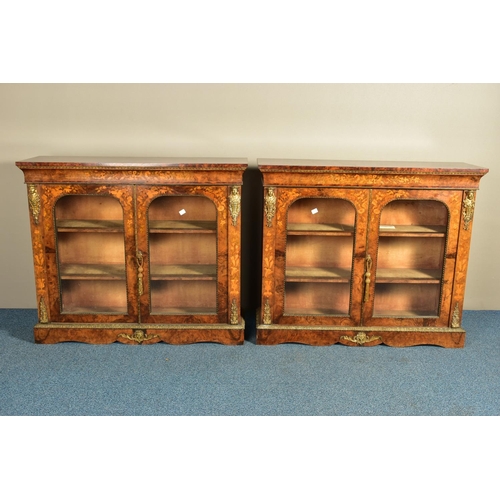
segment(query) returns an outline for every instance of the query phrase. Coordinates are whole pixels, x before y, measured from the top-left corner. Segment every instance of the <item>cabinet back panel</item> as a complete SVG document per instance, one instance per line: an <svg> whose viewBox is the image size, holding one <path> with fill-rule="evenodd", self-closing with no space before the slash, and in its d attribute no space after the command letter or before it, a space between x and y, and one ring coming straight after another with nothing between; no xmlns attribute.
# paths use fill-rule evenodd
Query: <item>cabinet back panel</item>
<svg viewBox="0 0 500 500"><path fill-rule="evenodd" d="M159 264L163 265L176 264L216 264L217 260L217 255L216 234L182 234L150 234L149 242L150 248L150 258L151 264Z"/></svg>
<svg viewBox="0 0 500 500"><path fill-rule="evenodd" d="M215 313L217 306L217 300L216 293L217 291L216 282L212 281L172 281L151 281L151 312L158 314L170 309L182 309L189 310L198 309L204 312L211 311Z"/></svg>
<svg viewBox="0 0 500 500"><path fill-rule="evenodd" d="M127 292L125 280L110 281L88 280L61 280L62 313L107 313L114 314L127 312Z"/></svg>
<svg viewBox="0 0 500 500"><path fill-rule="evenodd" d="M328 283L303 283L287 282L285 286L285 314L341 314L348 315L349 311L350 284Z"/></svg>
<svg viewBox="0 0 500 500"><path fill-rule="evenodd" d="M333 223L344 224L349 226L353 226L355 222L355 211L354 207L350 202L340 199L308 198L303 198L296 201L289 207L288 214L288 223L306 223L315 224Z"/></svg>
<svg viewBox="0 0 500 500"><path fill-rule="evenodd" d="M114 264L125 263L125 257L124 238L123 233L76 233L59 233L57 238L58 246L58 256L60 263L65 264L69 263L96 264Z"/></svg>
<svg viewBox="0 0 500 500"><path fill-rule="evenodd" d="M161 196L152 201L149 208L149 220L207 220L216 221L216 209L214 203L208 198L204 196Z"/></svg>
<svg viewBox="0 0 500 500"><path fill-rule="evenodd" d="M66 195L58 200L55 206L55 215L57 220L62 219L99 220L123 220L123 212L122 207L119 201L111 196L107 195Z"/></svg>
<svg viewBox="0 0 500 500"><path fill-rule="evenodd" d="M441 225L446 226L448 221L448 211L446 207L442 202L433 200L396 200L387 204L382 210L380 222L381 225Z"/></svg>
<svg viewBox="0 0 500 500"><path fill-rule="evenodd" d="M374 316L438 316L439 309L440 289L440 284L376 284L375 290L374 307Z"/></svg>
<svg viewBox="0 0 500 500"><path fill-rule="evenodd" d="M335 267L349 268L352 266L353 246L353 238L348 236L337 237L305 236L288 236L287 240L286 255L286 262L287 266Z"/></svg>
<svg viewBox="0 0 500 500"><path fill-rule="evenodd" d="M379 241L378 257L377 264L377 268L401 268L424 269L441 269L443 264L445 242L445 238L407 238L391 237L385 238L381 237Z"/></svg>

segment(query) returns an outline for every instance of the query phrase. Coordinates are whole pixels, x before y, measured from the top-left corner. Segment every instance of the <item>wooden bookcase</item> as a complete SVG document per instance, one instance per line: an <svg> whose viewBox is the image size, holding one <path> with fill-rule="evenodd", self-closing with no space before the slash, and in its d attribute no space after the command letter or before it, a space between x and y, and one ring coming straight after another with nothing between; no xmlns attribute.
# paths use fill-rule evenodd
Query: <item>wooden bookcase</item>
<svg viewBox="0 0 500 500"><path fill-rule="evenodd" d="M247 166L246 159L204 158L37 157L15 163L23 171L28 189L39 320L34 329L36 343L75 341L94 343L123 342L137 345L162 341L175 344L210 341L226 344L243 344L244 324L240 311L240 281L241 189L243 172Z"/></svg>
<svg viewBox="0 0 500 500"><path fill-rule="evenodd" d="M264 187L262 286L261 307L257 316L257 344L296 342L314 345L342 344L356 346L370 346L382 343L392 346L431 344L447 347L464 347L465 331L460 327L476 192L481 178L488 170L466 164L395 162L352 162L258 159Z"/></svg>

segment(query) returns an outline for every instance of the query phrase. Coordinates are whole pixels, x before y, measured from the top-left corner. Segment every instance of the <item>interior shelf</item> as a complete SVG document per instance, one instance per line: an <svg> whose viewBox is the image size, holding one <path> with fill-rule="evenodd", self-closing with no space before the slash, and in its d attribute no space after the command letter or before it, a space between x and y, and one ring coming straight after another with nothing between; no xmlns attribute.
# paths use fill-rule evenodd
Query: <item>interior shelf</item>
<svg viewBox="0 0 500 500"><path fill-rule="evenodd" d="M287 235L312 235L319 234L323 236L331 234L338 236L352 236L354 230L353 226L344 224L320 223L289 223L287 226Z"/></svg>
<svg viewBox="0 0 500 500"><path fill-rule="evenodd" d="M73 279L77 280L86 279L97 279L104 280L125 279L125 266L122 264L60 264L60 273L61 279ZM179 279L183 280L215 280L217 276L217 272L216 265L151 265L151 280L158 280Z"/></svg>
<svg viewBox="0 0 500 500"><path fill-rule="evenodd" d="M123 220L87 220L65 219L57 220L57 228L58 232L123 232L124 225L123 224Z"/></svg>
<svg viewBox="0 0 500 500"><path fill-rule="evenodd" d="M435 318L439 317L435 314L435 311L423 311L401 310L378 310L374 316L375 317L392 317L415 318Z"/></svg>
<svg viewBox="0 0 500 500"><path fill-rule="evenodd" d="M215 264L213 265L167 265L151 264L151 279L154 280L216 280L217 274L217 268Z"/></svg>
<svg viewBox="0 0 500 500"><path fill-rule="evenodd" d="M378 268L376 275L376 283L414 283L423 284L427 283L432 284L440 283L441 277L441 270L437 269L418 269L396 268Z"/></svg>
<svg viewBox="0 0 500 500"><path fill-rule="evenodd" d="M60 264L59 268L61 280L93 280L97 279L102 280L124 280L126 276L125 273L125 264Z"/></svg>
<svg viewBox="0 0 500 500"><path fill-rule="evenodd" d="M57 228L59 232L123 232L123 220L84 220L66 219L57 221ZM170 221L152 220L150 223L150 232L154 233L159 232L185 232L208 233L216 233L216 221Z"/></svg>
<svg viewBox="0 0 500 500"><path fill-rule="evenodd" d="M380 225L379 230L380 237L388 237L392 236L401 237L444 237L446 232L446 226L436 225Z"/></svg>
<svg viewBox="0 0 500 500"><path fill-rule="evenodd" d="M187 220L183 221L167 220L149 220L149 229L150 233L180 233L184 232L207 233L216 233L217 225L216 221L198 220Z"/></svg>
<svg viewBox="0 0 500 500"><path fill-rule="evenodd" d="M301 267L291 266L286 268L286 276L285 278L287 282L312 282L316 281L346 283L350 282L351 276L351 268L343 268L311 267Z"/></svg>
<svg viewBox="0 0 500 500"><path fill-rule="evenodd" d="M208 315L212 314L212 315L217 313L216 309L212 308L198 308L176 307L169 308L155 308L154 313L158 315Z"/></svg>
<svg viewBox="0 0 500 500"><path fill-rule="evenodd" d="M333 309L319 308L292 308L288 307L285 313L285 316L344 316L346 315L345 311L337 310Z"/></svg>
<svg viewBox="0 0 500 500"><path fill-rule="evenodd" d="M95 306L89 307L65 306L63 314L93 314L112 315L120 313L122 314L127 312L126 307L120 308L115 308L101 307Z"/></svg>

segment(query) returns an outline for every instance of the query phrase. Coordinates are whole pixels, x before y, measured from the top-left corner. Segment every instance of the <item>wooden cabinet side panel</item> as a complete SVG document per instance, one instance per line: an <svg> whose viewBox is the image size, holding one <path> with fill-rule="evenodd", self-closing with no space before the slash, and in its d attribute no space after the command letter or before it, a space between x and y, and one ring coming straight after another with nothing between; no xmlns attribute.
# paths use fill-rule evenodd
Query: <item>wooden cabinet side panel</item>
<svg viewBox="0 0 500 500"><path fill-rule="evenodd" d="M241 273L241 186L228 186L227 191L227 205L229 208L229 214L227 218L228 252L227 258L228 270L228 291L227 304L229 317L227 321L231 324L237 324L241 323L241 283L240 279Z"/></svg>
<svg viewBox="0 0 500 500"><path fill-rule="evenodd" d="M46 198L43 185L29 184L27 186L30 220L30 226L33 257L36 295L39 323L48 323L51 319L52 315L50 311L50 297L48 284L47 267L45 247L45 221L47 217L46 212Z"/></svg>
<svg viewBox="0 0 500 500"><path fill-rule="evenodd" d="M467 205L471 200L475 204L477 192L473 190L461 192L461 199L460 212L456 217L459 225L458 229L459 233L458 238L457 254L455 270L455 276L450 311L449 321L450 327L456 328L460 327L463 310L463 304L465 296L465 290L473 225L473 217L470 219L470 211L467 210Z"/></svg>
<svg viewBox="0 0 500 500"><path fill-rule="evenodd" d="M264 198L263 219L262 228L263 226L262 273L262 289L260 315L259 321L264 324L272 324L274 317L273 311L274 309L275 285L274 274L275 276L275 249L276 227L276 210L277 196L279 196L279 190L271 186L266 186L264 189Z"/></svg>

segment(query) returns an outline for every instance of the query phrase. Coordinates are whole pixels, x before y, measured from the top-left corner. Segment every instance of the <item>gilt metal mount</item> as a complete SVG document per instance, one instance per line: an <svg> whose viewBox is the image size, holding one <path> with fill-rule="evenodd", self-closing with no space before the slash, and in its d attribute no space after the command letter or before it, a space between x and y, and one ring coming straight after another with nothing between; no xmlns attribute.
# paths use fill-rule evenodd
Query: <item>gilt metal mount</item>
<svg viewBox="0 0 500 500"><path fill-rule="evenodd" d="M30 184L28 187L28 201L33 220L37 226L39 222L39 217L41 210L41 205L40 196L37 189L36 185Z"/></svg>
<svg viewBox="0 0 500 500"><path fill-rule="evenodd" d="M139 330L134 330L133 335L124 334L124 333L118 335L118 337L123 337L136 342L140 344L145 341L150 340L155 338L159 338L159 335L155 334L155 335L150 336L143 330L137 329Z"/></svg>
<svg viewBox="0 0 500 500"><path fill-rule="evenodd" d="M460 326L460 311L458 302L456 302L455 305L452 316L451 327L454 328L459 328Z"/></svg>
<svg viewBox="0 0 500 500"><path fill-rule="evenodd" d="M41 297L39 303L39 322L43 324L49 323L48 322L48 312L44 297Z"/></svg>
<svg viewBox="0 0 500 500"><path fill-rule="evenodd" d="M463 201L463 205L462 212L464 224L464 230L469 230L469 225L473 218L475 205L474 196L474 191L466 191Z"/></svg>
<svg viewBox="0 0 500 500"><path fill-rule="evenodd" d="M370 336L368 335L364 332L360 332L353 336L347 336L345 335L340 337L341 340L347 340L351 342L356 343L359 345L364 345L365 343L372 342L377 340L381 340L383 339L379 336Z"/></svg>
<svg viewBox="0 0 500 500"><path fill-rule="evenodd" d="M272 227L272 221L275 215L276 211L276 195L273 187L269 187L266 194L265 199L264 210L266 218L266 223L267 227Z"/></svg>
<svg viewBox="0 0 500 500"><path fill-rule="evenodd" d="M237 303L236 299L233 299L231 303L230 323L230 324L234 325L238 325L239 317Z"/></svg>
<svg viewBox="0 0 500 500"><path fill-rule="evenodd" d="M269 299L266 299L265 305L264 306L263 319L263 323L266 325L270 325L272 322L271 308L270 306Z"/></svg>
<svg viewBox="0 0 500 500"><path fill-rule="evenodd" d="M237 225L237 221L241 208L241 197L239 188L236 186L231 187L231 192L229 196L229 209L232 222L232 225L235 226Z"/></svg>

